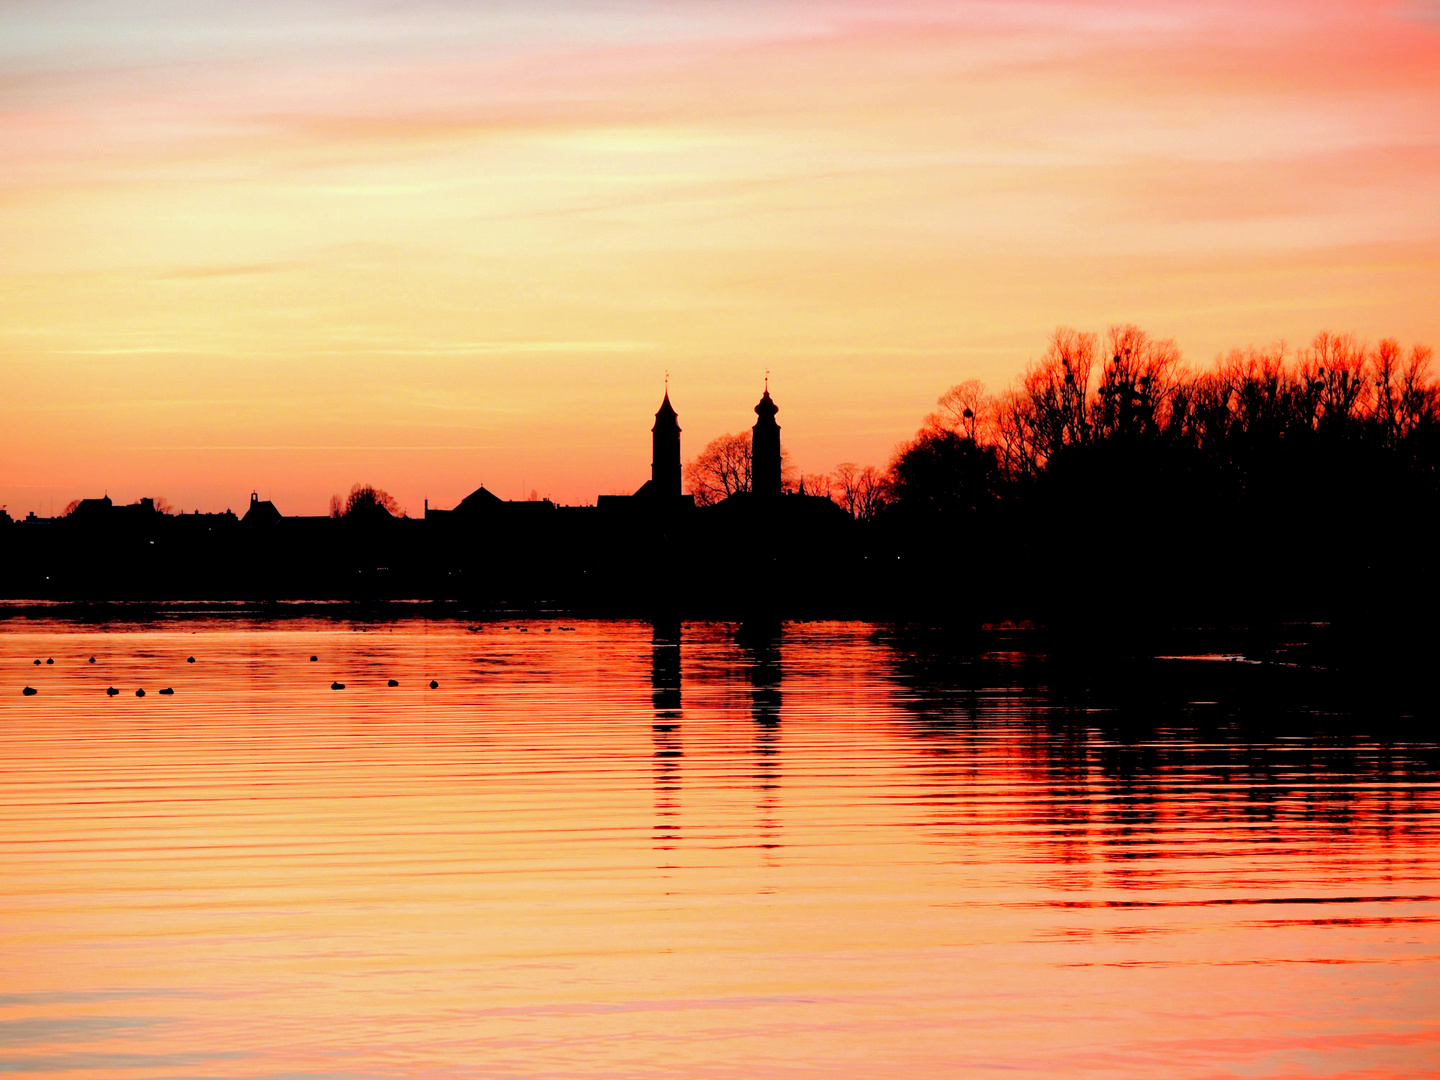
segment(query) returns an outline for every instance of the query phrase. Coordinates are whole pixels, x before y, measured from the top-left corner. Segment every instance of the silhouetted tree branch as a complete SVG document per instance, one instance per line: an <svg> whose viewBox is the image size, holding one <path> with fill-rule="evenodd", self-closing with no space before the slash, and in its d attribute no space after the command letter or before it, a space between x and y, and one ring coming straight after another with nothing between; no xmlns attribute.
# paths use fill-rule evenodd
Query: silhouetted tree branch
<svg viewBox="0 0 1440 1080"><path fill-rule="evenodd" d="M682 470L687 489L699 505L712 505L734 494L750 492L752 488L752 459L751 434L748 430L740 433L722 435L712 440L696 457L685 463ZM790 461L788 451L781 450L782 490L793 491L797 486L797 475Z"/></svg>
<svg viewBox="0 0 1440 1080"><path fill-rule="evenodd" d="M361 518L378 517L396 517L403 516L403 512L395 499L386 492L371 485L356 483L343 501L339 495L332 496L329 515L334 518L348 518L353 516Z"/></svg>
<svg viewBox="0 0 1440 1080"><path fill-rule="evenodd" d="M888 498L888 483L884 473L870 465L862 467L846 461L834 469L831 497L857 521L871 521L877 516Z"/></svg>
<svg viewBox="0 0 1440 1080"><path fill-rule="evenodd" d="M683 473L687 488L699 505L712 505L731 495L752 490L752 466L751 435L749 431L739 433L722 435L714 439L693 459L685 463Z"/></svg>

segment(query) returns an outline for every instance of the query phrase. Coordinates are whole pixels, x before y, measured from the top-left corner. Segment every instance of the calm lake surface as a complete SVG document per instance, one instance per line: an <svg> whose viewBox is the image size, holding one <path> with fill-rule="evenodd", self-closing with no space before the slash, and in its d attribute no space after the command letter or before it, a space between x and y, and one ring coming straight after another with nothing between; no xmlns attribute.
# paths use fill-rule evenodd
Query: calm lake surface
<svg viewBox="0 0 1440 1080"><path fill-rule="evenodd" d="M1049 665L1022 653L987 653L960 662L862 624L787 624L773 645L740 647L733 625L527 622L510 624L173 621L104 627L11 619L0 628L0 1073L51 1078L888 1077L1384 1077L1440 1074L1440 801L1435 746L1332 717L1312 725L1193 696L1122 687L1123 705L1054 685Z"/></svg>

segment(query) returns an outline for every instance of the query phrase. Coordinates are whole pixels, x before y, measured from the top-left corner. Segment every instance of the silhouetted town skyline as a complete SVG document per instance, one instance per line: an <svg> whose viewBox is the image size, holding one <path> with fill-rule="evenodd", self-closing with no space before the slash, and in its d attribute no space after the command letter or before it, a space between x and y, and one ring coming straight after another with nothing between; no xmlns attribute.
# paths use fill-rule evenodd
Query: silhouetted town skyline
<svg viewBox="0 0 1440 1080"><path fill-rule="evenodd" d="M607 605L674 605L691 574L689 556L710 547L751 566L799 559L801 550L840 551L851 517L827 497L786 490L778 410L766 382L748 438L748 460L723 498L704 501L684 492L681 428L667 384L651 426L651 475L630 495L599 495L592 505L560 505L547 498L504 500L482 484L451 508L426 506L419 517L406 516L382 490L360 483L326 515L291 515L253 490L242 513L170 513L152 497L118 506L107 496L79 499L63 516L8 522L5 539L17 554L8 577L10 595L84 600L155 599L202 596L349 598L448 597L483 603L567 603L583 598ZM769 575L759 570L746 578L753 586Z"/></svg>
<svg viewBox="0 0 1440 1080"><path fill-rule="evenodd" d="M668 379L653 422L651 476L631 495L598 495L595 503L580 505L618 510L626 499L681 501L676 505L694 507L694 496L682 493L684 467L678 414L670 400ZM750 431L750 470L754 485L729 494L751 494L764 498L801 493L784 491L780 426L776 419L779 409L769 392L768 379L754 410L757 418ZM328 515L285 515L275 503L252 490L247 506L238 516L231 508L221 512L175 511L172 516L224 521L233 518L251 527L271 526L288 517L310 520L328 520L358 511L361 515L409 518L382 494L379 501L362 499L358 505L333 507ZM131 523L153 516L171 516L172 512L154 497L144 497L131 504L115 504L107 493L99 497L79 498L58 516L44 517L31 510L22 522L36 524L67 520L89 526ZM514 507L542 504L560 507L549 498L504 500L482 484L451 509L432 508L426 499L421 518L440 521L447 515L471 516L495 511L497 506ZM358 483L351 495L377 492L372 486Z"/></svg>
<svg viewBox="0 0 1440 1080"><path fill-rule="evenodd" d="M1417 553L1440 523L1440 401L1427 349L1323 333L1304 349L1237 350L1207 369L1188 369L1172 342L1120 325L1101 336L1063 329L1012 388L995 395L973 380L953 386L884 469L839 465L829 477L790 477L774 398L765 386L747 432L717 438L686 462L679 414L667 388L651 421L651 475L628 495L600 495L588 506L501 498L482 484L450 508L426 506L419 517L400 516L386 493L361 482L326 515L293 515L253 491L242 514L168 514L152 499L117 507L106 497L82 499L64 518L0 519L0 594L19 600L418 600L456 603L475 611L545 607L608 614L760 617L813 615L1036 622L1084 637L1160 625L1280 626L1296 619L1343 627L1347 648L1373 651L1436 606L1437 579Z"/></svg>

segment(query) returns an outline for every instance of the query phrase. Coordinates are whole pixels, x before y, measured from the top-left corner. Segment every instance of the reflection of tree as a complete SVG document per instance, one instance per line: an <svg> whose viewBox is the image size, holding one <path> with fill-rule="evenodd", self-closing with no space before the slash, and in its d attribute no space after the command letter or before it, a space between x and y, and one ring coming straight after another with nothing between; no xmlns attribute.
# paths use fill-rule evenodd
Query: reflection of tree
<svg viewBox="0 0 1440 1080"><path fill-rule="evenodd" d="M970 844L978 833L1035 849L1037 885L1068 892L1101 887L1147 891L1188 885L1195 859L1229 859L1246 869L1282 853L1335 887L1371 880L1407 849L1427 844L1440 803L1432 786L1436 752L1423 746L1390 743L1363 718L1322 718L1286 672L1224 663L1107 662L1018 651L1009 642L886 633L878 640L891 654L905 730L920 753L912 765L922 778L924 825L944 840ZM1399 727L1393 737L1411 741L1415 733Z"/></svg>

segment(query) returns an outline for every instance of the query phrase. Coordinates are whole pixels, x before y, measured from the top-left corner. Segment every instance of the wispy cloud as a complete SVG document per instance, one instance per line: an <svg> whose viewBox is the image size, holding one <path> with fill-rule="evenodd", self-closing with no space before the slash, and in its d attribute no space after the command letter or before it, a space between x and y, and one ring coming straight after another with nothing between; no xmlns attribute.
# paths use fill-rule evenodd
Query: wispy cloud
<svg viewBox="0 0 1440 1080"><path fill-rule="evenodd" d="M297 262L272 261L251 263L196 266L178 268L155 275L158 280L200 280L284 273L299 268L305 264Z"/></svg>
<svg viewBox="0 0 1440 1080"><path fill-rule="evenodd" d="M624 354L651 350L658 347L655 343L639 341L579 340L519 340L515 341L481 341L428 344L385 343L366 341L340 345L297 345L295 350L305 356L319 357L372 356L401 356L434 357L483 355ZM242 355L233 349L212 349L179 342L155 342L144 344L90 348L70 348L47 350L52 356L167 356L234 357ZM244 355L254 359L277 359L295 352L245 350ZM210 274L184 275L168 274L164 277L223 277L231 274Z"/></svg>
<svg viewBox="0 0 1440 1080"><path fill-rule="evenodd" d="M630 472L601 475L616 460L647 468L646 437L616 434L619 411L645 412L667 367L688 415L724 425L742 372L776 371L786 390L787 442L808 470L805 446L836 447L837 460L883 460L960 368L1003 386L1054 324L1098 325L1140 317L1200 357L1251 338L1302 337L1325 325L1440 341L1432 294L1440 234L1440 3L1435 0L1025 0L716 0L704 2L262 0L241 6L219 0L57 0L0 8L0 252L7 425L0 447L4 460L61 460L58 409L86 417L72 438L106 438L113 470L133 449L185 459L185 447L283 447L303 472L305 451L455 455L457 471L504 452L526 476L573 477L567 498L629 484ZM560 450L552 421L561 407L577 444L593 441L592 455ZM182 402L198 402L196 428L154 430ZM424 415L402 434L387 421Z"/></svg>

